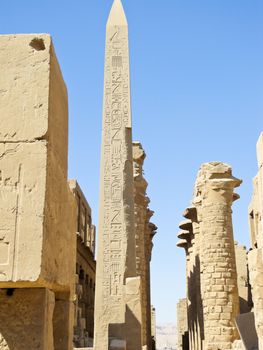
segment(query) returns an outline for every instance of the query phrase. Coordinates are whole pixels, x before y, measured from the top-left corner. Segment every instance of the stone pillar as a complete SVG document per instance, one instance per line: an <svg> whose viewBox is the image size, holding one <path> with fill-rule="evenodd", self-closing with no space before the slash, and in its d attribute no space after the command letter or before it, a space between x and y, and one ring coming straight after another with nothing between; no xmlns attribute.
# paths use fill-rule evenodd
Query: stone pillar
<svg viewBox="0 0 263 350"><path fill-rule="evenodd" d="M188 307L188 303L187 299L180 299L178 303L177 304L177 350L182 350L186 349L184 347L185 339L188 338L188 319L187 315L188 311L187 312Z"/></svg>
<svg viewBox="0 0 263 350"><path fill-rule="evenodd" d="M147 346L148 350L150 350L152 346L151 323L151 309L150 276L150 265L152 249L153 245L152 241L157 229L155 225L150 223L150 219L154 213L148 208L150 201L146 194L146 190L148 185L143 175L143 165L146 155L140 143L134 141L133 146L134 176L134 193L135 215L135 229L136 251L136 274L141 277L142 289L141 297L142 305L142 342L143 346Z"/></svg>
<svg viewBox="0 0 263 350"><path fill-rule="evenodd" d="M134 195L133 172L132 143L132 126L130 100L129 54L128 43L128 27L126 17L120 0L114 0L107 24L106 36L104 107L102 138L100 201L97 263L96 278L95 323L95 350L103 350L120 345L125 349L138 349L142 346L141 336L140 278L136 274L134 215Z"/></svg>
<svg viewBox="0 0 263 350"><path fill-rule="evenodd" d="M75 228L76 208L67 184L68 132L68 116L67 91L54 50L50 35L8 35L0 36L0 84L1 88L0 99L0 232L0 291L3 298L0 303L3 310L8 302L10 319L4 312L0 312L0 331L7 344L3 349L36 349L63 350L71 349L73 334L73 307L69 307L60 319L63 324L63 332L51 332L57 317L52 309L56 309L57 293L62 293L67 296L66 302L73 306L75 266ZM35 327L27 327L30 315L34 316ZM9 333L14 335L7 339L3 333L7 324ZM60 346L60 340L55 336L63 334L63 338L68 340ZM37 342L39 338L39 347L29 342L29 336ZM44 309L49 316L45 321L41 313ZM20 326L8 321L13 317ZM49 294L56 296L50 301ZM21 312L17 316L17 306ZM48 331L42 327L50 327ZM30 295L34 300L31 304Z"/></svg>
<svg viewBox="0 0 263 350"><path fill-rule="evenodd" d="M259 138L257 145L258 173L254 179L253 183L254 187L253 197L249 209L250 230L250 234L252 249L248 254L250 283L252 287L252 293L255 317L255 322L259 340L259 349L263 349L263 132Z"/></svg>
<svg viewBox="0 0 263 350"><path fill-rule="evenodd" d="M235 258L235 253L232 222L232 212L231 207L235 197L233 192L234 188L240 185L241 181L233 177L231 169L228 165L221 163L207 163L202 166L199 173L199 179L202 184L201 194L202 202L200 231L201 229L201 244L202 248L201 252L202 294L204 317L204 341L203 348L207 350L230 350L232 342L238 338L238 336L235 324L235 319L239 312L239 302L237 284L237 276Z"/></svg>
<svg viewBox="0 0 263 350"><path fill-rule="evenodd" d="M144 151L140 143L133 143L133 152L134 174L134 198L135 220L135 230L136 252L136 271L137 275L141 277L142 288L141 289L142 315L142 346L149 345L149 336L147 333L148 328L147 326L148 318L147 320L148 312L148 303L147 280L146 271L148 263L146 253L146 231L145 233L147 214L148 203L148 199L146 196L146 190L148 185L146 181L143 176L143 166L144 160L146 156Z"/></svg>
<svg viewBox="0 0 263 350"><path fill-rule="evenodd" d="M251 310L252 305L251 292L249 284L248 266L247 251L246 247L238 244L238 242L235 242L235 252L237 272L238 286L239 299L240 307L240 312L241 314L250 312Z"/></svg>
<svg viewBox="0 0 263 350"><path fill-rule="evenodd" d="M232 223L232 214L231 207L234 200L239 197L233 193L234 188L240 185L241 181L233 177L231 169L228 165L221 163L209 163L203 165L199 171L195 186L192 206L186 209L183 216L187 219L180 224L181 231L178 235L179 241L178 246L186 249L187 269L188 325L190 350L231 350L231 343L238 337L234 319L239 314L239 299L237 285L237 274L235 258L235 252Z"/></svg>

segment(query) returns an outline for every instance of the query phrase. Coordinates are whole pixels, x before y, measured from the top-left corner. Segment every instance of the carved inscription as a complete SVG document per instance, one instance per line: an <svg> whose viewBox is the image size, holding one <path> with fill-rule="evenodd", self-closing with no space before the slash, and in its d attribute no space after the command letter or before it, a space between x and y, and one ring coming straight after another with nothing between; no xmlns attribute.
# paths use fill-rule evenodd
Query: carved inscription
<svg viewBox="0 0 263 350"><path fill-rule="evenodd" d="M103 264L104 268L103 283L103 291L104 303L108 304L110 297L110 302L113 307L119 305L123 291L123 285L125 266L125 231L123 207L124 171L127 154L125 146L125 128L129 126L130 116L129 75L128 53L127 30L120 27L114 27L111 34L107 38L107 44L105 73L104 110L103 141L104 173L104 208L103 231Z"/></svg>
<svg viewBox="0 0 263 350"><path fill-rule="evenodd" d="M16 250L19 238L20 231L19 224L19 211L21 207L21 196L22 192L21 183L21 165L17 168L13 176L6 175L5 172L1 171L0 188L0 197L5 205L2 206L0 212L2 216L2 220L0 226L0 275L4 276L9 279L14 278L14 269L15 263L17 256L17 252ZM9 197L9 201L5 200Z"/></svg>

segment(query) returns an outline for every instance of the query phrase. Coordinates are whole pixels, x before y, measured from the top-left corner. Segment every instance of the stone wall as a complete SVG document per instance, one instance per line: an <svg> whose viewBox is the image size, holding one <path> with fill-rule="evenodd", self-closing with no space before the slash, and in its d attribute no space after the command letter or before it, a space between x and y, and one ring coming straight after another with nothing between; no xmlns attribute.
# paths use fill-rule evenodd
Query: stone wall
<svg viewBox="0 0 263 350"><path fill-rule="evenodd" d="M0 349L7 349L11 340L11 349L37 348L22 342L27 341L20 332L23 317L45 310L42 316L46 313L51 321L53 315L53 332L44 333L48 338L40 342L39 349L46 349L45 341L49 344L49 349L64 350L72 346L74 310L73 306L76 251L75 228L76 206L67 184L68 128L67 92L51 40L50 35L5 35L0 37L0 84L1 88L0 97L0 177L0 213L1 217L0 230L0 285L2 296L5 294L4 289L9 293L2 306L8 301L10 315L15 315L16 299L22 292L24 300L39 292L39 310L34 310L37 305L27 303L19 328L15 324L7 321L9 334L16 334L12 340L4 335L0 327L0 332L5 339L6 346L0 345ZM29 334L33 338L37 338L47 330L41 329L45 322L40 320L38 327L33 327ZM6 316L1 312L1 323ZM44 299L43 293L52 297ZM58 312L63 304L63 313ZM24 309L20 299L19 305ZM33 293L31 288L36 288Z"/></svg>
<svg viewBox="0 0 263 350"><path fill-rule="evenodd" d="M93 344L94 328L94 311L95 289L95 276L96 272L95 251L95 227L92 223L92 214L91 209L81 189L76 180L70 180L69 183L70 188L74 195L77 206L76 229L77 250L76 273L76 292L75 313L74 336L74 346L78 348L91 346Z"/></svg>
<svg viewBox="0 0 263 350"><path fill-rule="evenodd" d="M149 350L152 348L151 310L150 281L150 265L152 249L153 245L152 240L156 232L156 226L150 222L153 212L148 208L150 201L147 196L146 191L148 185L143 175L143 166L146 155L140 143L134 141L133 146L134 189L135 230L136 250L136 274L141 277L141 288L142 310L142 342L143 346L147 346Z"/></svg>
<svg viewBox="0 0 263 350"><path fill-rule="evenodd" d="M253 183L254 185L254 189L252 201L249 209L250 231L251 244L252 248L248 255L249 265L249 272L252 289L253 302L254 306L255 320L259 341L259 349L263 349L263 132L258 141L257 145L258 173L254 179Z"/></svg>

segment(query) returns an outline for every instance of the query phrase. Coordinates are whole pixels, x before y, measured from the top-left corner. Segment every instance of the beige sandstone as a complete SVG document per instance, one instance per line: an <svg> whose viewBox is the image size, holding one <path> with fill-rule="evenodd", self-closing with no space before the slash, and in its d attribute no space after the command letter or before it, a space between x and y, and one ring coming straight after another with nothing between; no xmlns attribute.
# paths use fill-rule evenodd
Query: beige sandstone
<svg viewBox="0 0 263 350"><path fill-rule="evenodd" d="M252 293L254 306L255 320L256 327L259 340L259 350L263 349L263 219L262 221L263 215L263 132L259 138L257 145L258 173L254 179L253 183L254 185L254 190L251 204L249 208L250 228L250 233L252 249L248 255L250 280L252 288Z"/></svg>
<svg viewBox="0 0 263 350"><path fill-rule="evenodd" d="M95 235L96 229L92 222L92 211L77 181L75 180L69 180L69 186L74 196L77 205L76 228L77 251L76 272L76 289L75 312L74 335L74 346L77 348L87 347L93 345L94 330L94 311L95 289L95 276L96 272L95 251Z"/></svg>
<svg viewBox="0 0 263 350"><path fill-rule="evenodd" d="M106 37L104 107L102 141L101 176L98 249L96 283L95 318L95 350L102 350L119 347L123 349L134 350L141 348L141 288L140 277L136 277L135 241L134 220L134 200L131 117L130 98L129 60L128 37L128 26L124 11L120 0L115 0L112 7L107 24Z"/></svg>
<svg viewBox="0 0 263 350"><path fill-rule="evenodd" d="M177 304L177 350L183 350L187 348L187 343L189 343L188 325L187 312L187 299L180 299L178 303Z"/></svg>
<svg viewBox="0 0 263 350"><path fill-rule="evenodd" d="M150 201L146 194L146 190L148 185L143 175L143 166L146 155L140 143L134 141L133 146L134 181L134 197L135 219L135 232L136 254L136 269L137 275L141 277L141 284L142 282L141 291L142 313L142 345L147 346L148 350L152 348L151 310L150 281L150 264L153 245L152 241L157 229L154 224L150 223L150 219L153 213L148 207Z"/></svg>
<svg viewBox="0 0 263 350"><path fill-rule="evenodd" d="M251 311L252 302L251 299L251 293L249 285L248 263L247 254L247 250L245 246L242 246L235 242L235 253L237 272L238 289L240 305L240 312L241 314L246 313Z"/></svg>
<svg viewBox="0 0 263 350"><path fill-rule="evenodd" d="M223 350L231 349L233 341L239 338L235 324L235 318L239 313L239 300L237 284L237 275L233 234L231 210L232 203L238 196L233 192L234 188L240 185L241 181L233 177L231 169L227 164L214 162L202 165L197 178L192 206L187 209L184 214L186 220L180 224L181 231L178 236L180 240L178 246L186 249L187 263L188 318L190 349Z"/></svg>
<svg viewBox="0 0 263 350"><path fill-rule="evenodd" d="M26 312L42 316L37 327L33 327L30 336L34 339L40 338L39 349L53 349L53 334L47 327L53 327L55 350L70 349L72 344L75 254L75 237L74 230L75 204L67 184L68 113L67 108L67 92L49 35L41 34L39 35L5 35L0 37L0 87L0 199L0 214L2 219L0 225L0 287L3 294L3 288L22 288L9 297L10 314L15 315L16 295L21 308ZM16 334L12 340L11 349L31 347L23 336L22 318L18 329L10 320L6 321L9 334ZM10 337L6 339L1 328L0 331L3 338L0 349L8 349ZM36 311L36 304L27 302L31 296L39 300L39 309ZM43 290L47 294L54 297L44 297ZM46 313L50 324L44 319ZM63 318L59 311L63 308ZM1 323L4 318L1 311ZM6 303L0 303L4 308ZM53 313L53 326L51 321ZM8 345L2 345L4 341Z"/></svg>
<svg viewBox="0 0 263 350"><path fill-rule="evenodd" d="M3 289L0 290L0 350L6 350L53 349L53 324L52 322L53 312L55 305L55 294L44 288L36 288L30 289L16 289L7 291Z"/></svg>

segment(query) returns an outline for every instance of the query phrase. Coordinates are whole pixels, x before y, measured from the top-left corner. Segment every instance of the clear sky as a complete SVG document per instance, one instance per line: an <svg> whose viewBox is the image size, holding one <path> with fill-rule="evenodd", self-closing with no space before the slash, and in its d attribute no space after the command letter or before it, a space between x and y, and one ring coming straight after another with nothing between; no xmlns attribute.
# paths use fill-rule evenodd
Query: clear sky
<svg viewBox="0 0 263 350"><path fill-rule="evenodd" d="M247 217L247 208L251 197L253 177L257 171L255 147L258 136L262 130L263 102L263 0L122 0L129 20L134 140L140 140L146 150L145 175L149 183L148 193L151 199L151 207L156 213L153 220L159 228L155 241L152 264L152 300L157 310L157 323L175 321L177 299L185 296L185 259L183 250L176 248L176 236L182 212L191 200L196 174L201 163L215 160L227 162L232 165L234 175L245 181L238 191L242 198L234 204L234 226L236 239L244 244L249 245ZM99 190L99 171L103 86L105 26L112 0L44 0L2 0L0 8L0 30L1 34L42 32L51 33L57 54L69 92L70 120L69 149L69 177L78 179L93 209L94 220L97 225L98 194Z"/></svg>

